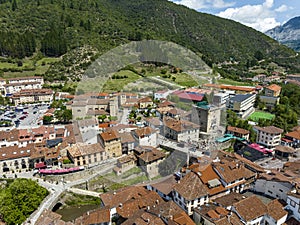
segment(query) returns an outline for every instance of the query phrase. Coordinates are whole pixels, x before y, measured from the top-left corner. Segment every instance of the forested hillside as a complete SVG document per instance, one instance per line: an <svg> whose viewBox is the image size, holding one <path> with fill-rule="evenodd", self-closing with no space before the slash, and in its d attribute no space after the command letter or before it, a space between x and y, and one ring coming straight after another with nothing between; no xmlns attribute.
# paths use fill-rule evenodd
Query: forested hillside
<svg viewBox="0 0 300 225"><path fill-rule="evenodd" d="M89 45L98 49L100 53L119 45L134 40L153 39L173 41L198 53L203 54L203 57L208 64L221 62L229 60L244 61L251 60L258 51L266 58L289 57L294 55L293 51L281 45L265 35L248 27L242 25L236 22L201 13L173 3L166 0L87 0L0 0L0 55L22 58L33 53L33 48L38 49L48 56L58 56L74 48L85 45Z"/></svg>

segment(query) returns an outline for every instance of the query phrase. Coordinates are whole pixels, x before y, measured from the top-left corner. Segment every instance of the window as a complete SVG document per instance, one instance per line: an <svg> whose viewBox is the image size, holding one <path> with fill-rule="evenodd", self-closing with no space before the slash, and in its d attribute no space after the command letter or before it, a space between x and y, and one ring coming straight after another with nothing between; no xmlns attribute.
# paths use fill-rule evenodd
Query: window
<svg viewBox="0 0 300 225"><path fill-rule="evenodd" d="M293 208L294 207L296 206L296 202L292 200L290 200L290 204Z"/></svg>

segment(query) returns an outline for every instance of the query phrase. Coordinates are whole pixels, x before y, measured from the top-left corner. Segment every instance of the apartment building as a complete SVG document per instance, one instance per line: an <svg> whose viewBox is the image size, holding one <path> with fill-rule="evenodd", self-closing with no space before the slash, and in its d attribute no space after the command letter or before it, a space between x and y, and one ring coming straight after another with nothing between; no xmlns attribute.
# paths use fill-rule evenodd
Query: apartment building
<svg viewBox="0 0 300 225"><path fill-rule="evenodd" d="M43 83L44 85L44 81L43 77L38 77L33 76L34 77L9 78L11 79L0 79L0 90L2 95L5 96L10 96L21 91L21 90L32 89L42 89Z"/></svg>
<svg viewBox="0 0 300 225"><path fill-rule="evenodd" d="M257 135L256 142L265 146L270 149L274 148L279 145L280 145L281 139L281 135L283 132L283 130L274 126L270 126L264 127L254 126L254 130L256 131Z"/></svg>
<svg viewBox="0 0 300 225"><path fill-rule="evenodd" d="M49 89L23 89L18 92L13 94L11 98L11 100L16 106L22 104L40 102L52 102L53 98L53 94L54 94L53 90Z"/></svg>
<svg viewBox="0 0 300 225"><path fill-rule="evenodd" d="M231 110L237 114L237 116L243 119L245 118L255 111L254 107L254 103L256 98L256 95L254 94L246 94L240 95L236 95L229 100L227 105L227 109Z"/></svg>

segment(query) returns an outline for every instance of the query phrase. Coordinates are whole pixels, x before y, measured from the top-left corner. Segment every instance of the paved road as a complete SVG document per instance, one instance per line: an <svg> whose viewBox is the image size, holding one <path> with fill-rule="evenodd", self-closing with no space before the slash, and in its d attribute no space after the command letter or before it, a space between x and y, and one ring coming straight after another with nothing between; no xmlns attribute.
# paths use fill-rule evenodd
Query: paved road
<svg viewBox="0 0 300 225"><path fill-rule="evenodd" d="M127 108L124 108L123 111L122 116L120 122L120 124L128 124L128 119L127 121L129 111L131 111Z"/></svg>
<svg viewBox="0 0 300 225"><path fill-rule="evenodd" d="M50 209L50 208L58 199L61 194L68 189L74 186L85 182L95 177L95 176L102 175L106 173L111 171L115 166L117 159L110 159L104 164L98 165L99 169L94 173L85 177L85 178L81 179L71 182L65 182L63 181L57 184L52 183L43 181L43 179L33 177L33 172L27 172L18 174L16 175L20 178L25 178L30 179L37 180L39 184L47 189L50 193L47 198L43 201L39 207L27 220L28 221L23 223L27 225L32 225L36 223L37 220L45 209ZM94 166L93 169L95 168Z"/></svg>

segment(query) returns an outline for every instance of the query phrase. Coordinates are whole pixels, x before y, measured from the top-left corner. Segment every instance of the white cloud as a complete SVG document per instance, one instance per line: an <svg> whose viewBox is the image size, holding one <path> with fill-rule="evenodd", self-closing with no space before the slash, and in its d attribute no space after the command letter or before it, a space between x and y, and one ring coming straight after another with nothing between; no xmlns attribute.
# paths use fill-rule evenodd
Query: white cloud
<svg viewBox="0 0 300 225"><path fill-rule="evenodd" d="M280 23L276 21L274 12L273 10L274 0L265 0L264 4L258 5L245 5L241 7L233 8L229 8L224 11L223 11L218 14L217 15L221 17L234 20L260 31L264 32L276 26L280 25Z"/></svg>
<svg viewBox="0 0 300 225"><path fill-rule="evenodd" d="M214 8L224 8L231 7L236 4L234 3L236 2L226 2L223 0L171 0L174 2L178 4L184 5L190 8L196 9L196 10L209 8L213 7Z"/></svg>
<svg viewBox="0 0 300 225"><path fill-rule="evenodd" d="M282 5L274 10L277 12L284 12L288 10L288 6L286 5Z"/></svg>

